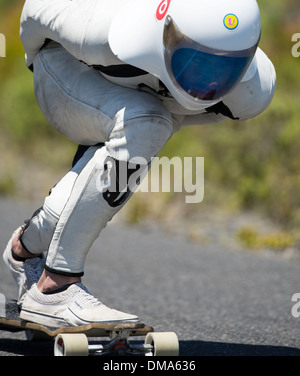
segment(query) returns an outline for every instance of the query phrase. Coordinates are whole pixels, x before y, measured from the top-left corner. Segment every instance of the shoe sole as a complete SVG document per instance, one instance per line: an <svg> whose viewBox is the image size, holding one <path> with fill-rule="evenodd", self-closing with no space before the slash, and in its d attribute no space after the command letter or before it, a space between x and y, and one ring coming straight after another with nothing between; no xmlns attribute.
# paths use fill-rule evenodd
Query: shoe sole
<svg viewBox="0 0 300 376"><path fill-rule="evenodd" d="M53 328L58 328L72 326L70 327L79 326L93 324L97 323L102 324L136 324L140 322L139 318L135 319L122 320L100 321L96 321L92 322L83 320L79 318L81 324L77 324L70 322L73 320L66 321L64 318L30 310L22 308L20 315L20 319L27 321L42 325ZM70 313L70 316L76 316L69 308L67 313Z"/></svg>

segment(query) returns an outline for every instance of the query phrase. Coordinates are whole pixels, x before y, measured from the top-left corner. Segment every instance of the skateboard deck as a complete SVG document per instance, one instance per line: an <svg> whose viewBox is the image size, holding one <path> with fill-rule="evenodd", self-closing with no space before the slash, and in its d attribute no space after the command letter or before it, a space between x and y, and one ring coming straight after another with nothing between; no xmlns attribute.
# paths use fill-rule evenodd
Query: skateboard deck
<svg viewBox="0 0 300 376"><path fill-rule="evenodd" d="M0 302L0 330L11 331L9 332L26 331L27 339L32 340L55 340L54 349L54 355L69 356L88 355L92 353L95 355L108 355L114 353L118 355L126 354L133 355L178 355L179 344L176 334L171 332L161 333L154 333L153 327L140 323L131 323L126 324L118 323L93 323L85 325L72 327L53 328L39 324L26 321L20 319L18 306L16 300L7 300ZM91 337L108 337L109 341L104 345L101 343L89 345L88 340ZM133 345L129 340L130 337L145 337L145 343L142 345Z"/></svg>

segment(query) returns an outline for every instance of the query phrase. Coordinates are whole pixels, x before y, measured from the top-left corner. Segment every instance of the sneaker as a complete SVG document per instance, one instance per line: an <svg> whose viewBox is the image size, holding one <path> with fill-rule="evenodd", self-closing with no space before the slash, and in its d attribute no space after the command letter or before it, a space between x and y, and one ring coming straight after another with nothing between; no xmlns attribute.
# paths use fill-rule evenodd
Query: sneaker
<svg viewBox="0 0 300 376"><path fill-rule="evenodd" d="M10 270L17 284L18 288L18 304L22 305L25 295L32 286L33 285L38 282L43 271L45 262L45 257L43 254L38 257L27 259L24 261L18 261L13 257L12 252L12 242L15 236L21 233L23 227L19 227L12 235L3 254L3 259L5 263Z"/></svg>
<svg viewBox="0 0 300 376"><path fill-rule="evenodd" d="M43 293L41 293L35 284L26 295L20 315L21 319L44 325L55 328L70 326L79 326L94 323L135 323L139 321L138 317L133 315L129 314L109 308L103 304L96 298L79 282L78 283L67 285L55 291Z"/></svg>

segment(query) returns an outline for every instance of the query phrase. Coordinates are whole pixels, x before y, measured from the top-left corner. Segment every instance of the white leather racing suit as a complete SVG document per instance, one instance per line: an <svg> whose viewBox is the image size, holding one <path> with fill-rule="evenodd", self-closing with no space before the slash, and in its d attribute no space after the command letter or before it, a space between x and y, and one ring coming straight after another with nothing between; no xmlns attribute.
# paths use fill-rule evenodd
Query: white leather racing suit
<svg viewBox="0 0 300 376"><path fill-rule="evenodd" d="M231 93L215 106L195 112L185 109L166 93L166 89L157 78L123 62L114 55L109 47L108 36L110 25L115 15L128 0L26 0L21 19L21 38L26 54L27 66L33 70L36 97L41 109L51 125L70 139L80 145L72 169L51 191L40 210L36 212L28 223L21 239L23 245L30 253L37 254L47 251L46 269L56 273L82 276L84 269L84 261L91 246L107 223L128 200L132 192L125 186L118 183L116 192L110 190L109 184L116 184L115 177L120 169L126 165L129 176L141 167L139 158L146 162L142 168L146 170L152 157L156 156L175 131L183 125L211 124L230 118L238 120L249 119L263 112L271 102L275 90L276 76L272 63L259 48L256 53L255 60L242 80ZM107 188L101 190L99 186Z"/></svg>

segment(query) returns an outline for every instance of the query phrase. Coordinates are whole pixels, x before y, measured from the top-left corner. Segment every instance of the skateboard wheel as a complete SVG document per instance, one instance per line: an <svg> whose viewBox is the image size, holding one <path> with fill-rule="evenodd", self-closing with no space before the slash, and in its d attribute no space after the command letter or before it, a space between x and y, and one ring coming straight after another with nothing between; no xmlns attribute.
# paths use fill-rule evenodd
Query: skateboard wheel
<svg viewBox="0 0 300 376"><path fill-rule="evenodd" d="M88 348L88 342L87 338L85 334L68 334L64 333L59 335L55 338L54 351L54 356L88 356L89 349Z"/></svg>
<svg viewBox="0 0 300 376"><path fill-rule="evenodd" d="M149 345L149 344L153 346L153 355L156 356L178 356L179 354L179 342L176 333L172 332L161 332L163 333L157 332L148 333L145 339L145 344Z"/></svg>

